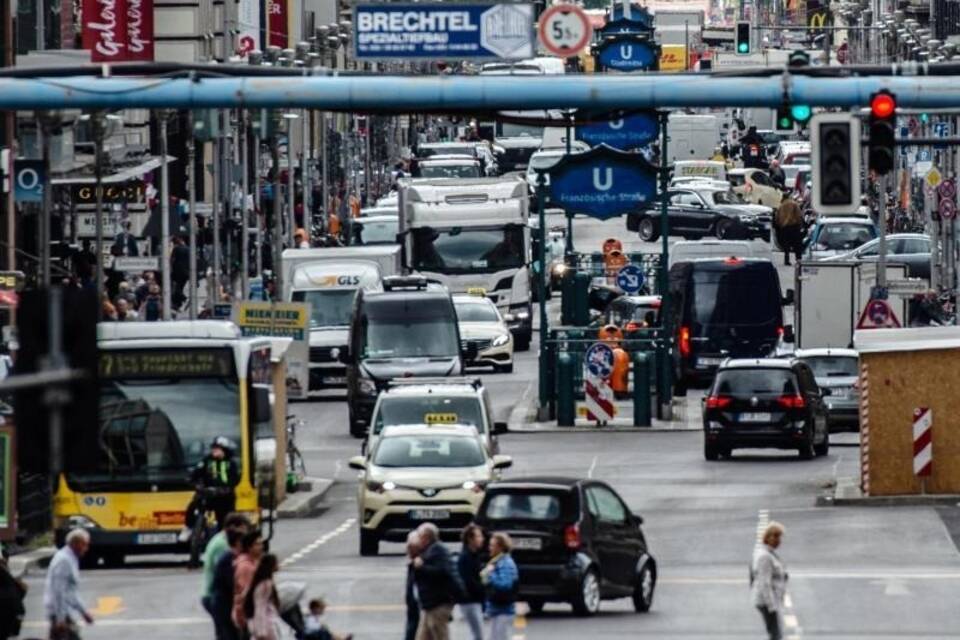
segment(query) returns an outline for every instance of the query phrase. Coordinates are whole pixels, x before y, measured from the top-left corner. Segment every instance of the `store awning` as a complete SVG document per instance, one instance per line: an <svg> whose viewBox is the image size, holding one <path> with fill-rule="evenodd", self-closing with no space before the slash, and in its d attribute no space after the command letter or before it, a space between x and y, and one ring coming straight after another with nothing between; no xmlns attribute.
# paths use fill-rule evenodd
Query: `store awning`
<svg viewBox="0 0 960 640"><path fill-rule="evenodd" d="M104 175L101 182L105 184L111 184L124 183L139 178L145 174L161 166L161 157L153 156L140 164L122 168L109 175ZM92 175L79 175L52 179L53 186L64 185L95 184L97 179ZM167 163L177 162L177 158L167 155Z"/></svg>

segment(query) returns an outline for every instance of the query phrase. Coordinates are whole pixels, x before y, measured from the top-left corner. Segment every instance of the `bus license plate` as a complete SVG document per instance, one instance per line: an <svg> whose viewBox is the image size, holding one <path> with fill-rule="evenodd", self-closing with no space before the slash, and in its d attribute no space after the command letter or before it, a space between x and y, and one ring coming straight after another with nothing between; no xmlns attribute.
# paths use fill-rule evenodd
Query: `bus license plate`
<svg viewBox="0 0 960 640"><path fill-rule="evenodd" d="M770 422L772 418L771 413L765 412L757 412L753 413L741 413L739 417L740 422Z"/></svg>
<svg viewBox="0 0 960 640"><path fill-rule="evenodd" d="M176 532L171 532L169 533L153 533L139 534L137 538L137 543L141 545L151 545L174 544L179 540Z"/></svg>
<svg viewBox="0 0 960 640"><path fill-rule="evenodd" d="M435 519L439 520L451 518L449 510L443 509L415 509L409 511L409 517L413 520L431 520Z"/></svg>
<svg viewBox="0 0 960 640"><path fill-rule="evenodd" d="M538 551L542 549L542 540L539 538L524 537L520 538L513 538L513 546L515 549L528 550L533 550Z"/></svg>

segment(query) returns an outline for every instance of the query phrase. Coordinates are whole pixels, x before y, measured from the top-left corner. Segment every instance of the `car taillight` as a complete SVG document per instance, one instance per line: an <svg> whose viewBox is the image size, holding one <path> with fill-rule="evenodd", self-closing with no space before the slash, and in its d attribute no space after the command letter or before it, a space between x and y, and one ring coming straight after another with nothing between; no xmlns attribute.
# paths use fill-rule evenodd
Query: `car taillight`
<svg viewBox="0 0 960 640"><path fill-rule="evenodd" d="M685 357L689 357L691 352L690 330L689 327L681 326L679 333L679 348L681 356Z"/></svg>
<svg viewBox="0 0 960 640"><path fill-rule="evenodd" d="M709 396L706 400L706 408L711 409L722 409L730 405L732 401L732 398L727 396Z"/></svg>
<svg viewBox="0 0 960 640"><path fill-rule="evenodd" d="M629 321L625 327L626 332L627 331L635 331L641 328L643 326L638 323L634 321Z"/></svg>
<svg viewBox="0 0 960 640"><path fill-rule="evenodd" d="M783 338L785 331L784 327L778 325L777 330L777 334L779 338Z"/></svg>
<svg viewBox="0 0 960 640"><path fill-rule="evenodd" d="M788 409L801 409L805 407L805 400L803 396L798 394L792 395L783 395L777 398L778 405Z"/></svg>
<svg viewBox="0 0 960 640"><path fill-rule="evenodd" d="M567 548L575 550L579 549L581 546L581 538L578 524L573 524L568 526L564 530L564 544Z"/></svg>

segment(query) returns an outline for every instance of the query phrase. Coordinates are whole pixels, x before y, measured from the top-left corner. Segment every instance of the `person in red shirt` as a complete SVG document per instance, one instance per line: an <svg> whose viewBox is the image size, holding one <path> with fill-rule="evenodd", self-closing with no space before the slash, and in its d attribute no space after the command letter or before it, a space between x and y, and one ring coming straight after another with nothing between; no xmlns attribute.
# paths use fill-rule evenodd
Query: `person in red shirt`
<svg viewBox="0 0 960 640"><path fill-rule="evenodd" d="M241 541L240 552L234 560L234 594L231 618L237 629L245 630L247 622L244 610L244 601L247 590L251 583L258 563L264 552L262 536L259 530L254 530L247 533Z"/></svg>

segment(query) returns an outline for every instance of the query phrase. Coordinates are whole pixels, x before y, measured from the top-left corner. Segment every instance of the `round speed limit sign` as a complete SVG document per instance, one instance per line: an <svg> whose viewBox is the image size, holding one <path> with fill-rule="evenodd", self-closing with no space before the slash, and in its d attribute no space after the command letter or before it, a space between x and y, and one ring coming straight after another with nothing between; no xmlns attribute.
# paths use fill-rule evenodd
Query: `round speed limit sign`
<svg viewBox="0 0 960 640"><path fill-rule="evenodd" d="M541 15L538 30L540 42L547 51L559 57L570 57L579 53L590 41L593 29L589 17L582 9L574 5L560 4L550 8Z"/></svg>

